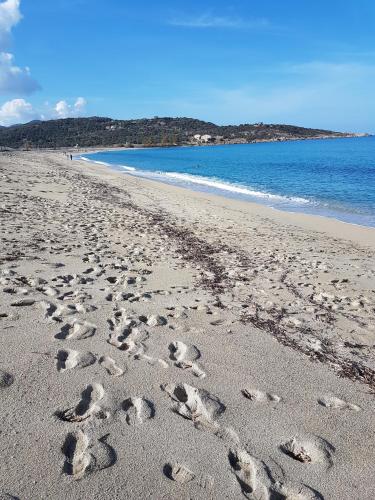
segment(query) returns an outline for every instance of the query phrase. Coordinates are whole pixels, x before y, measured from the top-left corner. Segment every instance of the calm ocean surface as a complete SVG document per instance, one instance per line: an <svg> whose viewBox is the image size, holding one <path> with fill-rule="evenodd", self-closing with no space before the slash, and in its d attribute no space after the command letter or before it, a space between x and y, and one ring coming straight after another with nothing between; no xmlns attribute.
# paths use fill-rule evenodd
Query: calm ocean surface
<svg viewBox="0 0 375 500"><path fill-rule="evenodd" d="M346 222L375 227L375 137L360 138L317 140L237 145L190 147L159 148L106 152L85 155L77 158L103 163L120 170L129 175L136 175L192 189L260 203L282 210L329 216Z"/></svg>

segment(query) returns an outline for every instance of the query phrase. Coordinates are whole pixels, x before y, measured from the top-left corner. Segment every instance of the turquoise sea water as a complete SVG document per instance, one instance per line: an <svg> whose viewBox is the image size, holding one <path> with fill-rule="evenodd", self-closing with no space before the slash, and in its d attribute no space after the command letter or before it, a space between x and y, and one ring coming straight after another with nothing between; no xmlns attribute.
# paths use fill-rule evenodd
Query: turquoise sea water
<svg viewBox="0 0 375 500"><path fill-rule="evenodd" d="M346 222L375 227L375 137L335 139L235 145L138 149L122 151L110 151L85 155L79 158L106 164L127 174L140 176L193 189L260 203L282 210L295 211L332 217Z"/></svg>

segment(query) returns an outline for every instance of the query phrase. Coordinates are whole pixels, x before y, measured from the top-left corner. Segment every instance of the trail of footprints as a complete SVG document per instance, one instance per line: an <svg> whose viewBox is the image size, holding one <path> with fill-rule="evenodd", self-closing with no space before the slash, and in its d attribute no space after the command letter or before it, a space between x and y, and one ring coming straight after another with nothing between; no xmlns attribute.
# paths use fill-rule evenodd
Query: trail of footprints
<svg viewBox="0 0 375 500"><path fill-rule="evenodd" d="M113 465L116 461L116 453L106 441L106 436L101 438L89 437L89 433L93 434L93 422L108 419L111 411L103 402L105 398L105 391L101 383L92 383L84 389L78 402L74 407L55 412L59 419L75 426L76 430L69 432L62 448L65 457L63 471L74 479L79 480L93 472ZM115 306L115 315L108 321L110 328L108 344L134 357L145 357L144 341L149 337L142 325L146 324L151 327L165 324L165 320L159 316L135 319L129 316L124 309L119 309ZM56 357L56 367L59 372L86 367L97 362L110 377L120 377L126 372L126 365L120 367L110 355L97 356L90 352L81 352L67 348L58 350ZM131 397L124 400L121 407L123 418L127 425L139 425L154 416L155 410L152 402L140 397ZM96 334L97 326L84 319L75 319L64 324L54 338L64 341L88 339ZM93 306L80 303L64 306L58 306L43 300L39 305L46 320L63 323L66 316L93 311ZM114 287L131 285L145 280L121 276L117 278L112 276L105 280ZM147 295L137 297L133 294L115 293L107 291L106 300L125 301L135 297L139 300L147 299ZM59 276L58 280L65 286L82 283L80 276ZM105 274L105 270L97 267L88 269L82 274L99 277ZM75 294L67 291L63 296L63 300L71 300ZM87 260L100 264L100 259L89 254ZM79 297L82 301L92 298L84 293ZM122 272L127 266L118 266ZM49 296L57 294L49 292Z"/></svg>
<svg viewBox="0 0 375 500"><path fill-rule="evenodd" d="M111 265L111 276L106 277L107 270L97 254L88 253L83 260L95 264L80 275L58 275L51 286L42 280L31 281L23 277L19 279L14 272L2 273L3 293L21 296L10 304L15 309L37 305L41 310L45 321L56 323L60 327L54 338L69 346L69 341L85 341L97 334L97 326L85 318L85 314L92 312L96 307L89 303L91 297L87 290L79 289L79 285L88 285L98 278L105 281L105 301L113 303L113 316L108 320L109 332L106 341L109 346L122 352L130 358L166 368L172 367L190 373L199 380L203 380L207 375L200 363L201 353L196 346L180 340L172 340L166 348L165 359L155 358L148 354L147 343L155 328L168 326L168 319L161 315L138 316L122 305L151 300L153 294L133 289L146 280L149 270L138 276L128 272L128 266L121 263ZM320 494L307 486L274 477L269 467L252 456L242 444L240 438L234 429L221 425L220 417L226 410L225 404L217 397L203 389L196 388L186 383L164 385L161 388L171 401L171 411L190 422L196 429L211 433L222 441L232 473L244 497L255 500L271 498L309 500L321 498ZM63 472L77 481L91 473L112 466L117 460L116 451L107 443L108 435L96 437L101 421L108 420L113 409L107 402L106 393L101 383L92 383L83 389L79 400L70 408L56 411L56 417L71 427L62 446L64 458ZM319 436L294 436L279 445L280 451L288 457L303 464L320 464L328 468L332 466L335 450L332 445ZM55 357L56 368L59 373L85 368L98 363L109 377L118 378L127 372L125 361L120 367L110 354L97 355L89 351L80 351L65 347L59 349ZM156 412L153 402L141 396L126 397L116 412L127 426L139 426L154 418ZM180 463L166 462L163 472L167 478L182 485L195 481L211 495L215 483L211 476L196 474L185 465ZM249 404L282 404L284 400L280 396L247 386L240 391ZM330 410L361 411L360 407L331 395L320 397L317 403ZM0 369L0 390L8 390L14 381L13 375ZM187 308L169 308L168 317L182 321L187 314ZM26 296L33 290L49 298L41 300ZM191 308L210 314L209 306L200 304ZM221 319L210 322L213 326L222 324Z"/></svg>

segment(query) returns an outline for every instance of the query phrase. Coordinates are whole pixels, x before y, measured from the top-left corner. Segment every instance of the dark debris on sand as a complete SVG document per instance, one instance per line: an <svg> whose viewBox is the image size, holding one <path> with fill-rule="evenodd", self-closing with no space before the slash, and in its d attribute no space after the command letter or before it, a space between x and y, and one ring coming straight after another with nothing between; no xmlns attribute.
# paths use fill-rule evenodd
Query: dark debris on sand
<svg viewBox="0 0 375 500"><path fill-rule="evenodd" d="M248 278L238 275L233 278L229 276L227 270L219 261L223 254L235 256L240 268L251 269L252 265L249 257L244 252L221 243L210 243L196 236L193 231L171 220L171 215L163 210L155 211L143 208L135 204L125 190L97 181L90 180L90 196L96 195L97 199L105 203L109 203L115 207L127 209L136 215L134 219L134 227L139 229L140 221L149 232L155 232L162 236L167 236L169 241L174 244L176 253L185 261L197 266L203 271L199 285L212 292L223 309L225 307L221 301L218 295L230 292L239 281L247 282ZM258 315L259 305L249 297L249 302L245 306L255 308L256 314L247 314L246 309L240 320L244 324L250 324L259 329L272 335L277 341L286 346L307 355L312 361L320 362L328 365L339 375L365 384L375 391L375 371L358 361L354 361L339 355L330 347L329 342L321 342L321 349L315 350L299 343L281 323L282 314L278 311L271 312L271 318L264 319ZM287 282L287 276L285 272L280 279L297 298L302 298L295 285ZM313 330L302 327L296 327L294 333L308 334L316 338ZM331 312L324 309L327 314L326 323L333 324L335 320ZM83 181L87 184L88 178L77 174L69 175ZM314 303L318 308L323 306Z"/></svg>

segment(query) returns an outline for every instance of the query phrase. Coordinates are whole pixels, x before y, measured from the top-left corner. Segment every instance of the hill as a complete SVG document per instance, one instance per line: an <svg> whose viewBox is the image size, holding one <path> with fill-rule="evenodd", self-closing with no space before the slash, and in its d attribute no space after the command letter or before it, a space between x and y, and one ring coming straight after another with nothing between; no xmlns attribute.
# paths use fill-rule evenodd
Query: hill
<svg viewBox="0 0 375 500"><path fill-rule="evenodd" d="M220 126L213 123L190 118L165 118L155 117L151 119L121 120L99 117L73 118L45 121L34 121L26 124L0 128L0 147L23 148L41 148L80 147L99 147L122 146L131 144L158 145L169 145L215 143L243 143L330 137L342 137L355 135L318 129L312 129L288 125L266 124L261 123L255 124L229 125Z"/></svg>

